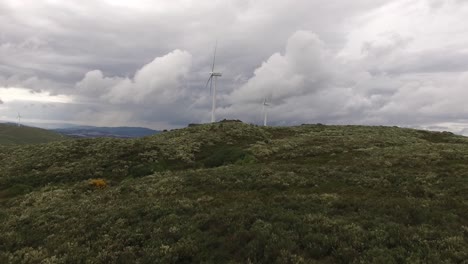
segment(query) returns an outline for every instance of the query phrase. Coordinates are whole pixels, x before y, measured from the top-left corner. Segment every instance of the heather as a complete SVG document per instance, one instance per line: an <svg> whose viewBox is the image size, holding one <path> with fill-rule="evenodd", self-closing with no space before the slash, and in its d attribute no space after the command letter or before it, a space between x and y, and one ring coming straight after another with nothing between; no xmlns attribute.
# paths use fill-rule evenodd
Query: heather
<svg viewBox="0 0 468 264"><path fill-rule="evenodd" d="M83 139L54 142L46 144L1 147L0 155L0 263L466 263L468 254L468 138L445 132L434 132L388 127L305 125L293 127L261 127L235 122L222 122L180 129L140 139Z"/></svg>

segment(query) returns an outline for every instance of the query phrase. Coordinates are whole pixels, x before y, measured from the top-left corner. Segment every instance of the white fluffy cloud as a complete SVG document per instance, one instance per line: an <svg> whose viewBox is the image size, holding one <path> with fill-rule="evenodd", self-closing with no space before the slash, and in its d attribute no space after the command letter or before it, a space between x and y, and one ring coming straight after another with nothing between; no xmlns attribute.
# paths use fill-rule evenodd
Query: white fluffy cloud
<svg viewBox="0 0 468 264"><path fill-rule="evenodd" d="M106 78L100 70L94 70L87 73L83 79L76 85L78 94L91 97L98 97L102 100L112 103L139 103L143 104L148 103L164 104L173 103L185 95L184 79L188 74L191 68L192 58L191 54L186 51L176 50L168 54L157 58L145 65L135 73L133 78L113 76Z"/></svg>
<svg viewBox="0 0 468 264"><path fill-rule="evenodd" d="M249 79L247 83L234 91L231 96L232 103L255 102L266 96L274 95L275 100L280 100L313 92L324 88L324 81L333 77L333 68L334 59L325 48L324 45L317 35L306 31L298 31L289 38L284 55L276 52L254 72L254 77Z"/></svg>
<svg viewBox="0 0 468 264"><path fill-rule="evenodd" d="M288 40L283 54L275 53L255 71L254 76L244 85L232 92L228 99L231 105L223 111L228 112L242 112L243 117L251 121L258 120L260 104L264 97L272 97L271 119L279 124L295 124L303 122L326 121L336 121L342 118L347 118L354 115L365 107L370 107L372 98L365 97L365 87L358 87L358 83L369 78L369 74L361 69L356 69L357 63L345 63L325 45L315 33L308 31L296 31ZM244 104L252 104L246 108Z"/></svg>

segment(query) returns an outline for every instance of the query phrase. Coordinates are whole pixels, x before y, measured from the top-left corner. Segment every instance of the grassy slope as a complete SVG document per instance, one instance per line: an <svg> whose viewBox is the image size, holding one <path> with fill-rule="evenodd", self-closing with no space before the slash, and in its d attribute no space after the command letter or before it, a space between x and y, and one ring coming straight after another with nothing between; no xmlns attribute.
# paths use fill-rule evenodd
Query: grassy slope
<svg viewBox="0 0 468 264"><path fill-rule="evenodd" d="M54 141L63 140L65 137L57 133L51 131L38 128L23 126L17 127L19 126L8 124L0 124L0 145L6 145L27 144L46 143Z"/></svg>
<svg viewBox="0 0 468 264"><path fill-rule="evenodd" d="M188 263L194 262L273 263L461 263L468 258L468 138L447 134L389 127L335 126L305 126L289 128L264 128L235 123L219 123L174 131L142 139L129 140L107 139L88 139L0 149L0 235L0 263L36 263L41 260L53 263ZM108 187L102 190L88 185L91 178L102 178L108 182Z"/></svg>

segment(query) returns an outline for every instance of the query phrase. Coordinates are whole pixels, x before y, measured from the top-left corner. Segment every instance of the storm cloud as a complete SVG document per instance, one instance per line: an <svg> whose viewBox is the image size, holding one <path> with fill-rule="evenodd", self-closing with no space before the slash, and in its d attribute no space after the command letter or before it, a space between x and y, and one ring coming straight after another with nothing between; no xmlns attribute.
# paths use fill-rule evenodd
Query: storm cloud
<svg viewBox="0 0 468 264"><path fill-rule="evenodd" d="M7 0L0 3L0 91L10 96L3 98L0 119L13 120L15 112L21 112L27 121L64 122L97 125L141 125L160 129L184 126L189 123L210 121L210 91L204 88L210 70L214 43L218 40L217 70L224 73L219 80L217 118L234 118L253 123L261 123L261 103L266 96L271 97L270 120L273 125L289 125L309 123L395 125L444 129L465 133L468 127L468 108L463 101L468 93L468 24L464 22L468 16L468 3L454 0L396 0L322 1L318 0L270 1L265 0L213 1L89 1L72 2ZM13 97L11 88L28 90L43 97L31 107L31 97L17 91Z"/></svg>

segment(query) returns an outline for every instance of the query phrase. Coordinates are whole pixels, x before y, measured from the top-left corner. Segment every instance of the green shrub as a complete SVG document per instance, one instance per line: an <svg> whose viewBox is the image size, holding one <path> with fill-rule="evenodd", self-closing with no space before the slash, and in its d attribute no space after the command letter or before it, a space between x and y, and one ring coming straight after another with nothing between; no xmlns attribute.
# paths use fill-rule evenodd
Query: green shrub
<svg viewBox="0 0 468 264"><path fill-rule="evenodd" d="M14 185L2 192L4 197L12 197L25 194L31 192L33 188L31 186L23 184L16 184Z"/></svg>
<svg viewBox="0 0 468 264"><path fill-rule="evenodd" d="M247 152L243 149L237 146L221 145L223 146L217 145L216 147L212 147L203 151L207 152L203 154L205 155L201 161L204 166L208 168L217 167L238 162L253 162L253 157Z"/></svg>

